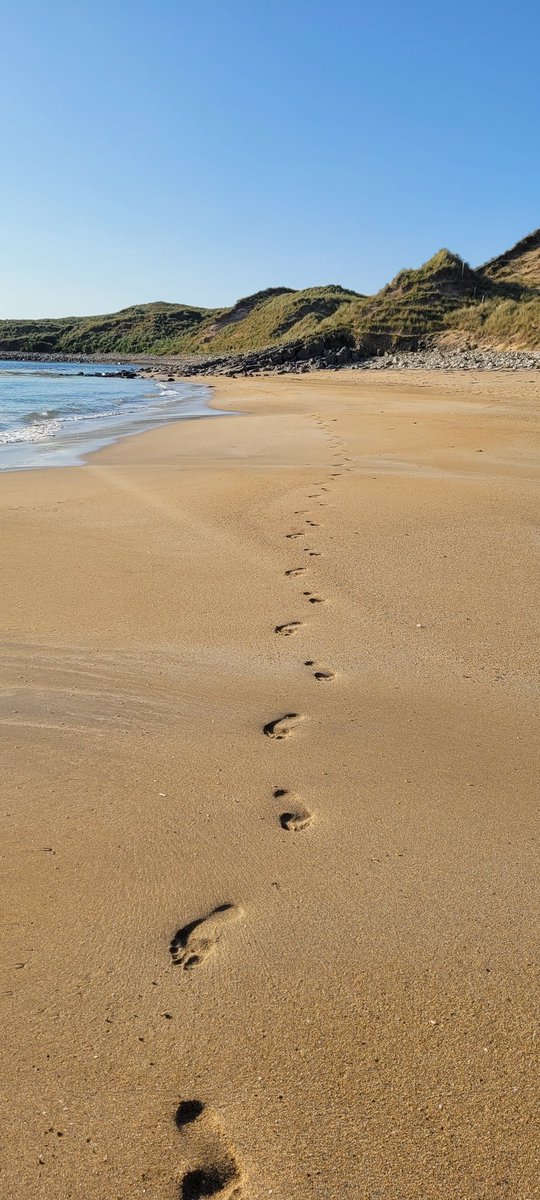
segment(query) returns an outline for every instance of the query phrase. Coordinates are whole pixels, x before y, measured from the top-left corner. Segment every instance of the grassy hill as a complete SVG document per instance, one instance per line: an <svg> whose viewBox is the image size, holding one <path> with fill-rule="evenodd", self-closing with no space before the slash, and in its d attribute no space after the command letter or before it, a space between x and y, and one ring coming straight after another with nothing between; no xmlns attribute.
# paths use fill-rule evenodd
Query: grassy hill
<svg viewBox="0 0 540 1200"><path fill-rule="evenodd" d="M52 352L78 355L100 353L167 353L192 335L205 318L207 310L165 303L156 303L130 307L117 313L95 317L69 318L53 321L46 320L26 321L0 321L0 351Z"/></svg>
<svg viewBox="0 0 540 1200"><path fill-rule="evenodd" d="M497 281L513 282L527 288L540 289L540 229L537 230L520 241L508 251L486 263L483 268L484 274Z"/></svg>
<svg viewBox="0 0 540 1200"><path fill-rule="evenodd" d="M470 304L456 311L450 323L460 334L468 336L470 342L476 345L499 349L540 349L540 228L501 255L489 261L480 269L483 279L490 285L483 294L480 303Z"/></svg>
<svg viewBox="0 0 540 1200"><path fill-rule="evenodd" d="M480 346L540 348L540 229L503 254L475 270L452 252L442 249L420 268L403 270L375 296L365 296L335 284L296 291L286 287L267 289L239 300L231 308L211 309L161 302L130 307L117 313L92 317L70 317L54 320L0 321L0 352L79 355L92 354L217 355L246 352L293 342L330 338L334 344L350 345L375 335L387 345L416 344L422 339L436 340L447 336Z"/></svg>
<svg viewBox="0 0 540 1200"><path fill-rule="evenodd" d="M445 328L451 314L468 300L474 301L482 287L478 275L459 257L444 248L418 269L402 271L357 313L357 333L372 332L422 336Z"/></svg>

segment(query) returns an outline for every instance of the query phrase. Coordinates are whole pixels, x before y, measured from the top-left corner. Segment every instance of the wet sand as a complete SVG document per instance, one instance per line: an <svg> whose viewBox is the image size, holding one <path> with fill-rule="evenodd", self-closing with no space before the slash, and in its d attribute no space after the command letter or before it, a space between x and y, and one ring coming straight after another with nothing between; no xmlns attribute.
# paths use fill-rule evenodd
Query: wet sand
<svg viewBox="0 0 540 1200"><path fill-rule="evenodd" d="M2 656L1 679L3 858L2 882L3 1194L17 1200L237 1197L246 1200L530 1200L540 1195L537 1043L539 867L538 808L538 375L341 374L219 381L215 404L246 415L175 424L106 448L82 468L16 473L0 478Z"/></svg>

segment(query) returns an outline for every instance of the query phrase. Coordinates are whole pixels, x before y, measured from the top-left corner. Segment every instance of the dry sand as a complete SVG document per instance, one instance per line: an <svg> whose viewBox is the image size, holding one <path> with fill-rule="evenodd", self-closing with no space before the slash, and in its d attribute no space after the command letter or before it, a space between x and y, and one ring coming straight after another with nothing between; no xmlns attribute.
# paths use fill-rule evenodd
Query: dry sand
<svg viewBox="0 0 540 1200"><path fill-rule="evenodd" d="M349 374L220 382L215 402L248 415L176 424L107 448L82 468L18 473L0 478L2 656L1 691L3 824L1 1025L4 1037L1 1195L12 1200L191 1200L211 1194L253 1200L529 1200L540 1195L537 1029L539 880L536 639L538 604L538 376ZM282 813L298 815L301 829L283 828Z"/></svg>

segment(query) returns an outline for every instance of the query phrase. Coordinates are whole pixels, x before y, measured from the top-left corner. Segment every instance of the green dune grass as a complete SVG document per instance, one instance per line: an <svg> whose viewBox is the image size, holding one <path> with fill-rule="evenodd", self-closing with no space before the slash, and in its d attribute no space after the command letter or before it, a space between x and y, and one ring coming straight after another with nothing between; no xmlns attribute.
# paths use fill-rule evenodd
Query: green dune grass
<svg viewBox="0 0 540 1200"><path fill-rule="evenodd" d="M419 268L403 270L375 296L365 296L335 284L299 290L284 287L267 289L241 299L230 308L212 309L162 302L133 306L116 313L90 317L70 317L53 320L0 320L0 352L79 355L92 354L213 355L236 354L299 341L311 342L330 334L347 346L367 335L382 335L396 345L403 338L413 341L449 332L482 346L533 348L540 347L540 229L504 254L475 270L458 256L443 248Z"/></svg>

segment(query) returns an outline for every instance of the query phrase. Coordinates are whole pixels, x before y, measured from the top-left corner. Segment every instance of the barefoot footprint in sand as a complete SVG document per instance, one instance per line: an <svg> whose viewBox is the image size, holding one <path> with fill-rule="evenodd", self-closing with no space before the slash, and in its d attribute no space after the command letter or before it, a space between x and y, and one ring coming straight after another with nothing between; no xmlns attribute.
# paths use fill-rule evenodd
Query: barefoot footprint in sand
<svg viewBox="0 0 540 1200"><path fill-rule="evenodd" d="M280 800L288 796L288 801L289 809L280 813L279 818L280 824L283 829L289 831L301 831L308 827L313 821L313 816L305 806L299 801L298 797L290 794L287 789L278 788L274 790L274 798Z"/></svg>
<svg viewBox="0 0 540 1200"><path fill-rule="evenodd" d="M322 681L331 680L335 678L335 673L332 669L319 667L314 660L306 660L304 664L306 666L315 668L313 672L315 680Z"/></svg>
<svg viewBox="0 0 540 1200"><path fill-rule="evenodd" d="M207 1197L218 1196L223 1200L240 1200L244 1175L233 1148L228 1144L216 1119L200 1100L185 1100L180 1103L175 1114L176 1127L188 1141L187 1149L193 1165L182 1175L179 1194L180 1200L203 1200Z"/></svg>
<svg viewBox="0 0 540 1200"><path fill-rule="evenodd" d="M303 623L299 621L291 621L275 626L275 633L284 636L290 636L296 633Z"/></svg>
<svg viewBox="0 0 540 1200"><path fill-rule="evenodd" d="M292 713L288 713L267 723L263 728L263 732L266 736L275 740L282 740L290 735L292 732L303 719L300 714Z"/></svg>
<svg viewBox="0 0 540 1200"><path fill-rule="evenodd" d="M201 964L213 952L227 925L238 918L242 911L240 907L231 903L225 903L218 906L205 916L197 918L180 928L174 935L170 943L170 951L174 966L182 966L184 970L191 969Z"/></svg>

